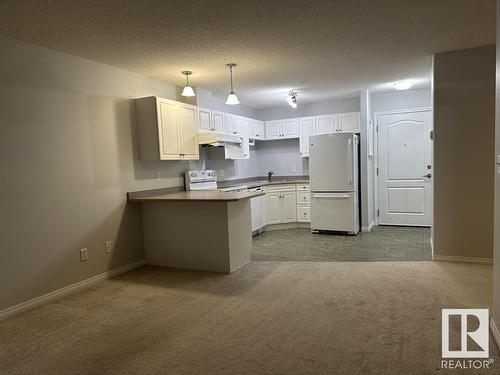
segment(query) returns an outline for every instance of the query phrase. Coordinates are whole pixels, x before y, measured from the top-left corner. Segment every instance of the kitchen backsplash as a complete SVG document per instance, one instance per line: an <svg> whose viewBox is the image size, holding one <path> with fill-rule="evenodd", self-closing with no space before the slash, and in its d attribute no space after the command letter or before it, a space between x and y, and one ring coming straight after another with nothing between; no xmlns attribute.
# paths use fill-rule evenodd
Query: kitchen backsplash
<svg viewBox="0 0 500 375"><path fill-rule="evenodd" d="M202 150L201 156L205 161L205 168L217 170L218 180L231 180L259 176L266 176L269 171L273 172L275 176L301 176L309 174L308 165L308 158L302 158L299 154L299 143L298 139L288 139L284 140L269 141L261 142L257 141L255 146L250 148L250 159L244 160L208 160L206 150Z"/></svg>

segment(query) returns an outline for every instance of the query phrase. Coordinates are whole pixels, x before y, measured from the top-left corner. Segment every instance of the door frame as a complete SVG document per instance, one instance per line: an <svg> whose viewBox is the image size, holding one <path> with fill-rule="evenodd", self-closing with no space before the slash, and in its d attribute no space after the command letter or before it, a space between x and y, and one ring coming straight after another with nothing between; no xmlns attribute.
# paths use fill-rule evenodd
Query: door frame
<svg viewBox="0 0 500 375"><path fill-rule="evenodd" d="M379 167L379 156L378 152L379 148L379 133L378 129L379 123L379 117L386 115L403 114L417 112L431 112L431 132L434 132L433 113L433 109L430 105L429 107L421 107L395 110L374 112L374 138L373 136L374 143L373 147L374 151L374 195L375 225L379 226L379 217L377 213L379 212L379 177L377 174L377 170ZM434 225L434 177L431 181L432 187L432 206L433 208L431 218L431 231ZM435 176L434 161L434 143L432 138L431 143L431 155L432 175Z"/></svg>

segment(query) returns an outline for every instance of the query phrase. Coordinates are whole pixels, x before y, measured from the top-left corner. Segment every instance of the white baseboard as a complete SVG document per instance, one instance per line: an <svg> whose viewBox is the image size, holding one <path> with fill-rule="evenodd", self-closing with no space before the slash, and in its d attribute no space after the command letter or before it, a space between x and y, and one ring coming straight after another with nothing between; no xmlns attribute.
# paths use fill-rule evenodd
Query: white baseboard
<svg viewBox="0 0 500 375"><path fill-rule="evenodd" d="M274 224L270 224L266 225L263 229L263 231L272 231L276 230L293 229L301 228L306 229L310 228L310 223L308 222L291 222L293 223Z"/></svg>
<svg viewBox="0 0 500 375"><path fill-rule="evenodd" d="M493 319L491 319L490 322L490 329L494 338L495 341L499 349L500 349L500 332Z"/></svg>
<svg viewBox="0 0 500 375"><path fill-rule="evenodd" d="M451 262L464 263L486 264L493 264L493 259L488 258L484 258L462 257L449 256L439 255L434 255L434 253L432 257L433 261Z"/></svg>
<svg viewBox="0 0 500 375"><path fill-rule="evenodd" d="M62 288L45 294L32 299L10 307L0 311L0 320L1 320L39 306L55 299L75 292L81 289L88 287L93 284L100 281L105 280L139 267L145 264L145 260L141 260L136 262L130 263L120 267L97 275Z"/></svg>
<svg viewBox="0 0 500 375"><path fill-rule="evenodd" d="M368 226L362 226L361 229L362 232L371 232L371 231L375 225L375 222L371 222Z"/></svg>

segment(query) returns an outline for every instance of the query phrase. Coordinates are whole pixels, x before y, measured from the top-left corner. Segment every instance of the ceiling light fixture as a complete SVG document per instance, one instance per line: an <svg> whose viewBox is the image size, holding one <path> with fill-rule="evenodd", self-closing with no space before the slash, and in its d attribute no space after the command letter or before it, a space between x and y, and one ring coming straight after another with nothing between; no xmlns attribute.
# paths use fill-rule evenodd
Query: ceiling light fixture
<svg viewBox="0 0 500 375"><path fill-rule="evenodd" d="M193 74L192 73L192 71L182 71L182 74L186 76L186 85L183 89L182 93L180 94L183 96L190 97L194 97L195 95L195 93L193 89L189 84L189 75Z"/></svg>
<svg viewBox="0 0 500 375"><path fill-rule="evenodd" d="M394 88L398 90L406 90L412 87L413 83L411 80L402 80L393 83Z"/></svg>
<svg viewBox="0 0 500 375"><path fill-rule="evenodd" d="M297 108L297 98L298 94L296 90L293 89L289 91L287 99L288 104L293 108Z"/></svg>
<svg viewBox="0 0 500 375"><path fill-rule="evenodd" d="M233 89L233 78L232 76L233 72L233 68L237 65L234 63L229 63L225 65L230 71L230 91L227 98L226 103L228 105L236 105L240 103Z"/></svg>

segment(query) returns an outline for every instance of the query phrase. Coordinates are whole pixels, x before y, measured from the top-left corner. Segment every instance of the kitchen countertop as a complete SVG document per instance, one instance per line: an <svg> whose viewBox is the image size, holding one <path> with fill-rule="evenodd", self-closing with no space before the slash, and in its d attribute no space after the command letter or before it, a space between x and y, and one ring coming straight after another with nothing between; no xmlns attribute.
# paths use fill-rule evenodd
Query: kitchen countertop
<svg viewBox="0 0 500 375"><path fill-rule="evenodd" d="M281 184L294 184L309 183L308 177L300 176L298 177L275 177L270 181L267 180L267 178L255 178L238 180L234 180L222 181L217 184L218 188L225 188L232 187L245 186L249 188Z"/></svg>
<svg viewBox="0 0 500 375"><path fill-rule="evenodd" d="M208 191L195 191L187 192L183 191L174 193L153 195L142 197L129 197L129 202L151 202L174 201L199 201L208 202L212 201L221 202L227 202L238 201L264 195L264 192L230 192Z"/></svg>

